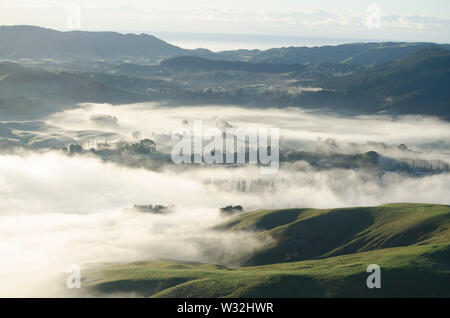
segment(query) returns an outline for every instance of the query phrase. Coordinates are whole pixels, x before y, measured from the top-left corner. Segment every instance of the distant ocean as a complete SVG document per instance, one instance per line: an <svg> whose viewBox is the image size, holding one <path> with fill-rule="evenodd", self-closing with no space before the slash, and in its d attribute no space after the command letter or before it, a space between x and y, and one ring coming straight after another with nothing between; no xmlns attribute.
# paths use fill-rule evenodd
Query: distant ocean
<svg viewBox="0 0 450 318"><path fill-rule="evenodd" d="M151 34L171 44L179 46L186 49L205 48L213 51L217 51L241 49L263 49L294 46L306 46L310 47L314 46L335 45L346 43L365 42L371 41L366 39L344 38L317 38L311 37L289 36L263 35L226 34L181 33L169 32L148 32Z"/></svg>

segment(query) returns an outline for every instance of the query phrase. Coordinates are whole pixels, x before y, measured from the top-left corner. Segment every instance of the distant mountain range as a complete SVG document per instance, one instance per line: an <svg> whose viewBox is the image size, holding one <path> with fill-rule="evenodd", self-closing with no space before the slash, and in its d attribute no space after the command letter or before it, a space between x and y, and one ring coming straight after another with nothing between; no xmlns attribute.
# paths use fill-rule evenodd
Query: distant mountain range
<svg viewBox="0 0 450 318"><path fill-rule="evenodd" d="M147 62L151 62L161 58L183 54L187 51L167 43L153 36L145 34L136 35L134 34L122 34L114 32L88 32L80 31L62 32L49 29L32 26L2 26L0 29L0 58L19 59L23 58L42 59L46 58L53 59L114 59L121 60L128 59L147 60Z"/></svg>
<svg viewBox="0 0 450 318"><path fill-rule="evenodd" d="M214 59L251 62L256 63L297 64L345 63L369 65L388 62L405 57L424 48L431 47L450 49L449 43L444 45L431 43L394 43L390 42L382 43L360 43L332 46L310 47L297 47L275 48L267 50L237 50L215 53L206 49L188 50L172 45L151 35L143 34L122 34L114 32L94 32L78 31L62 32L34 26L1 26L0 31L0 59L58 59L62 60L81 59L115 60L154 63L166 58L184 55L190 55Z"/></svg>
<svg viewBox="0 0 450 318"><path fill-rule="evenodd" d="M376 43L362 43L346 44L334 46L274 48L262 51L258 50L241 50L221 52L212 57L217 57L233 60L240 60L249 62L297 64L343 63L350 64L360 64L364 65L379 64L388 62L405 57L413 53L428 47L436 47L446 49L450 49L450 44L441 45L443 44L427 43L384 42Z"/></svg>
<svg viewBox="0 0 450 318"><path fill-rule="evenodd" d="M234 62L193 57L179 57L165 60L158 66L142 66L143 77L132 75L139 66L131 64L118 64L119 74L57 71L53 72L42 69L26 67L10 62L0 63L0 114L7 118L30 118L47 114L64 106L80 102L105 102L114 104L147 101L169 101L173 104L183 103L200 104L210 103L246 105L253 102L254 107L273 107L298 106L308 108L326 108L338 113L365 114L373 114L386 112L392 114L419 114L439 116L450 120L450 92L447 88L450 78L450 51L437 48L428 48L415 53L403 59L358 70L346 64L327 63L311 66L265 63ZM271 93L239 89L250 82L239 78L240 74L263 74L260 82L269 85L287 75L279 72L288 72L289 84L292 88L310 86L323 88L318 91L307 91L296 95ZM233 82L236 88L228 91L196 90L182 83L194 80L200 80L215 86ZM348 71L349 75L331 75L337 71ZM216 79L216 83L208 82L211 77Z"/></svg>
<svg viewBox="0 0 450 318"><path fill-rule="evenodd" d="M313 48L295 47L265 50L240 50L215 53L205 50L185 50L148 35L121 34L112 32L62 32L30 26L0 27L0 58L7 61L0 64L0 117L11 119L37 118L80 102L104 102L113 104L152 101L166 102L170 105L230 104L254 107L277 107L298 106L303 108L320 109L346 114L415 114L434 115L450 120L450 91L447 87L450 80L450 46L430 43L372 43L317 47Z"/></svg>

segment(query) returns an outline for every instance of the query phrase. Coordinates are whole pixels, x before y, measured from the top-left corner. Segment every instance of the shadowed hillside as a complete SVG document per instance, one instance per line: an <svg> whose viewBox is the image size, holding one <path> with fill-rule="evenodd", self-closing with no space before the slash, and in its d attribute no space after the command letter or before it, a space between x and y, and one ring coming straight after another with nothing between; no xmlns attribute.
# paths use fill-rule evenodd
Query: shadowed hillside
<svg viewBox="0 0 450 318"><path fill-rule="evenodd" d="M314 259L385 248L407 246L427 242L445 242L448 237L448 227L450 223L450 207L446 206L411 204L391 204L377 207L348 208L324 210L308 209L268 210L258 211L245 214L219 227L224 230L255 230L260 236L269 236L275 239L274 243L259 252L245 263L255 265L277 263L298 260Z"/></svg>
<svg viewBox="0 0 450 318"><path fill-rule="evenodd" d="M450 51L437 48L428 48L415 53L403 59L375 67L369 70L336 79L328 79L321 82L321 86L332 90L346 99L356 98L367 99L370 108L371 101L377 104L378 111L393 111L404 114L421 114L432 113L439 116L444 116L448 118L450 94L446 86L450 79ZM368 106L360 105L361 109Z"/></svg>

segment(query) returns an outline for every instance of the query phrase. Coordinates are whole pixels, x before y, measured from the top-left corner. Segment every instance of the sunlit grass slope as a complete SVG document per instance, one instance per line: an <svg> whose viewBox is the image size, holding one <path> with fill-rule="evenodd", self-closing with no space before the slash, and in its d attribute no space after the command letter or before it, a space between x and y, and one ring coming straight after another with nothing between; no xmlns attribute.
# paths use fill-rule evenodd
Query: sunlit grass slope
<svg viewBox="0 0 450 318"><path fill-rule="evenodd" d="M450 297L450 246L449 239L450 207L442 205L414 204L392 204L376 207L322 210L312 209L265 210L247 213L228 221L219 227L222 231L255 230L257 235L274 237L274 242L254 255L249 261L258 266L248 266L232 269L217 265L168 261L138 262L126 264L110 265L89 271L83 283L89 290L99 295L136 295L148 297ZM367 289L366 282L368 275L366 269L369 264L381 265L381 289Z"/></svg>
<svg viewBox="0 0 450 318"><path fill-rule="evenodd" d="M314 259L386 248L438 242L449 242L450 207L445 205L417 204L388 204L376 207L366 207L331 209L324 210L312 209L264 210L244 214L218 227L223 230L255 230L261 236L269 236L273 238L274 242L245 262L249 265L258 265L300 260Z"/></svg>

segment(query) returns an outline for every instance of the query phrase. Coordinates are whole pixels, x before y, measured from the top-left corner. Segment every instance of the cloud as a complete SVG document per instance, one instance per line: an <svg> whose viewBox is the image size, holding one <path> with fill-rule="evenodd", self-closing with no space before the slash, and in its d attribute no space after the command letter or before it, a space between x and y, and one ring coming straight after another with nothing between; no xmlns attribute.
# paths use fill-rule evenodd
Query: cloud
<svg viewBox="0 0 450 318"><path fill-rule="evenodd" d="M326 28L335 27L339 27L353 29L367 28L366 21L367 13L363 11L360 15L340 14L324 11L309 12L277 10L249 10L215 9L183 9L176 11L181 15L183 19L192 22L199 22L203 21L212 22L221 22L245 24L274 25L279 27L284 25L289 26L320 27ZM431 17L413 15L409 16L390 15L382 14L381 17L382 23L382 27L392 29L409 29L413 30L436 29L444 29L449 26L450 20Z"/></svg>
<svg viewBox="0 0 450 318"><path fill-rule="evenodd" d="M168 173L163 174L144 170L134 170L103 163L97 159L85 157L70 157L53 152L41 155L35 154L23 156L0 156L0 252L2 259L0 266L0 296L50 296L63 285L61 274L69 264L84 264L94 262L125 261L162 258L236 265L235 260L244 257L263 244L249 233L222 233L211 230L212 226L222 220L218 214L218 208L225 202L203 191L201 183ZM175 204L177 210L167 215L156 215L136 212L129 209L134 203Z"/></svg>
<svg viewBox="0 0 450 318"><path fill-rule="evenodd" d="M286 36L296 36L311 37L349 39L387 39L417 41L439 41L444 42L448 39L449 19L438 18L429 16L407 15L398 15L381 12L381 28L368 28L367 19L371 13L361 9L360 14L349 14L324 11L277 10L269 9L208 8L204 7L191 8L160 6L149 7L145 3L142 7L129 3L113 4L105 2L94 4L86 2L80 2L80 16L77 25L77 29L88 30L101 30L131 32L155 32L159 31L203 33L208 29L208 33L251 34ZM32 24L64 30L69 30L73 29L68 8L70 1L63 3L52 1L36 3L19 3L8 1L1 5L1 10L4 15L4 24ZM45 12L45 14L36 14L36 12ZM299 38L297 42L303 41Z"/></svg>

